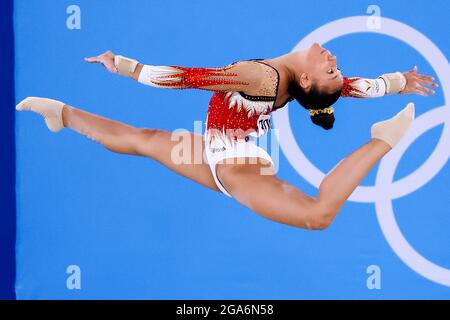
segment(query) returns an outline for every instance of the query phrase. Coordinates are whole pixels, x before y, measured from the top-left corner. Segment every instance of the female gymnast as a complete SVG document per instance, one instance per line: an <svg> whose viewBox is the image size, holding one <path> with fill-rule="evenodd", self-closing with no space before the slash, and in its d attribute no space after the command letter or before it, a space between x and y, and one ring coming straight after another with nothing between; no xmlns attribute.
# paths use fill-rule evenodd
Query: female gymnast
<svg viewBox="0 0 450 320"><path fill-rule="evenodd" d="M163 88L183 89L192 88L214 91L208 108L205 135L190 134L190 147L182 152L189 152L190 160L200 158L193 152L201 149L200 161L185 161L181 163L173 159L173 148L180 143L172 138L172 133L163 130L137 128L89 113L52 99L29 97L18 104L16 109L33 111L43 116L49 129L55 133L65 127L84 135L116 153L143 156L156 160L175 172L214 190L224 193L264 217L274 221L310 230L323 230L330 225L346 200L374 165L399 142L414 119L414 104L410 104L391 119L373 124L371 131L372 139L338 163L326 176L321 183L317 198L308 196L289 184L277 178L271 157L266 151L256 145L255 138L267 132L270 127L270 113L284 106L288 102L295 99L308 110L312 121L325 129L332 128L334 119L332 106L340 96L366 98L398 93L403 94L413 93L425 96L435 92L428 87L437 87L432 77L418 74L416 66L411 72L384 74L378 79L344 78L336 65L336 57L315 42L310 48L269 59L256 59L235 62L222 68L190 68L175 66L160 66L144 65L135 60L108 52L85 60L91 63L100 63L110 72L130 77L143 84Z"/></svg>

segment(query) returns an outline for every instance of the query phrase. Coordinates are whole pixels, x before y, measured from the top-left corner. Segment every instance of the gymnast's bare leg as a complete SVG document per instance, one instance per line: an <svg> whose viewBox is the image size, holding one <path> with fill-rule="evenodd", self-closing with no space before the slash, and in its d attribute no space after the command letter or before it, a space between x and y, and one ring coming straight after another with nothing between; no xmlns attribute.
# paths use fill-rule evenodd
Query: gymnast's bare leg
<svg viewBox="0 0 450 320"><path fill-rule="evenodd" d="M228 192L239 202L268 219L292 226L306 229L321 230L327 228L332 222L342 206L362 180L379 160L397 144L406 132L414 117L414 105L410 104L391 119L377 123L372 128L372 139L340 162L328 174L321 183L317 198L310 197L291 185L277 178L273 170L271 174L261 175L263 168L267 173L267 164L236 164L219 163L217 167L218 177Z"/></svg>
<svg viewBox="0 0 450 320"><path fill-rule="evenodd" d="M309 197L291 185L277 178L274 171L269 174L261 174L267 165L267 161L260 159L259 165L248 161L247 165L237 161L238 164L219 163L217 167L218 177L227 191L239 202L266 218L285 224L306 229L322 230L330 225L347 199L375 164L400 141L414 118L414 105L410 104L393 118L375 124L372 128L372 139L340 162L322 181L317 198ZM65 127L70 128L101 144L111 151L124 154L145 156L158 161L174 171L214 190L218 191L207 163L175 165L172 158L172 150L176 142L172 141L170 132L154 129L140 129L79 110L54 100L41 98L27 98L17 106L17 110L28 110L40 113L44 118L49 129L56 132ZM192 135L191 143L204 143L201 135Z"/></svg>
<svg viewBox="0 0 450 320"><path fill-rule="evenodd" d="M116 121L112 120L72 107L51 99L39 98L27 98L17 105L17 111L25 110L37 112L43 116L50 130L56 132L65 127L73 130L99 143L109 150L115 153L147 157L159 162L173 171L198 183L216 191L220 191L214 181L208 164L203 161L190 161L186 163L175 163L172 158L172 149L181 142L173 139L172 133L164 130L138 128ZM195 150L203 152L204 148L202 135L186 133L190 136L181 137L191 143L190 148L186 148L182 151L192 152L189 158L193 159Z"/></svg>

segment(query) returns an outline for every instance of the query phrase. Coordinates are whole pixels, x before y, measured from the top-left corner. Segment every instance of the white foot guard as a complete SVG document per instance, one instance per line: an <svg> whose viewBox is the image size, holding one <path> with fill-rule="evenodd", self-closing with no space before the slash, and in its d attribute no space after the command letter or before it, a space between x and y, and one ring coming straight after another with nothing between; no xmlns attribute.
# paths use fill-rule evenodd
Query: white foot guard
<svg viewBox="0 0 450 320"><path fill-rule="evenodd" d="M21 111L32 111L37 113L41 115L45 120L47 126L51 131L55 133L59 131L64 127L63 123L62 114L63 108L65 104L59 101L51 99L35 97L28 97L20 102L16 107L16 110Z"/></svg>
<svg viewBox="0 0 450 320"><path fill-rule="evenodd" d="M393 117L387 120L375 123L371 128L371 132L372 138L380 139L386 142L393 148L401 139L404 136L414 119L415 113L415 107L413 103L409 103L407 106Z"/></svg>

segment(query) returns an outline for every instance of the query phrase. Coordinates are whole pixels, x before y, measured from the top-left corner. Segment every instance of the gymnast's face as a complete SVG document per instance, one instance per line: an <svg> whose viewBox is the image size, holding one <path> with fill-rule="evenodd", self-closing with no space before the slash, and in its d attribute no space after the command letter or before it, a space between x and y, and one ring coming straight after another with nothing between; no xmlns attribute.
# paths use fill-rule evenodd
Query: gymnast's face
<svg viewBox="0 0 450 320"><path fill-rule="evenodd" d="M306 64L305 76L307 77L305 80L307 85L314 85L323 92L331 93L341 89L343 82L343 77L340 71L337 67L337 61L335 56L329 51L324 48L317 43L314 43L310 48L306 50Z"/></svg>

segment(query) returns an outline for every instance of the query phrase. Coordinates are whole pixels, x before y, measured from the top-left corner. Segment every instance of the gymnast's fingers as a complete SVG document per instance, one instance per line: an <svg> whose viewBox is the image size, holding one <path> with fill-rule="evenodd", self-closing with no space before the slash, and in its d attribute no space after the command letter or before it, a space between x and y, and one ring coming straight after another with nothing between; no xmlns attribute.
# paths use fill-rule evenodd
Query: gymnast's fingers
<svg viewBox="0 0 450 320"><path fill-rule="evenodd" d="M94 57L90 57L83 59L87 62L92 63L101 63L102 61L101 57L99 56L95 56Z"/></svg>
<svg viewBox="0 0 450 320"><path fill-rule="evenodd" d="M418 83L416 89L418 89L426 93L431 94L435 94L435 91L425 87L419 84Z"/></svg>
<svg viewBox="0 0 450 320"><path fill-rule="evenodd" d="M434 78L430 76L421 75L417 75L417 78L421 84L434 87L438 87L438 84L434 82Z"/></svg>
<svg viewBox="0 0 450 320"><path fill-rule="evenodd" d="M424 88L419 86L415 88L412 93L413 93L426 97L429 95L422 89Z"/></svg>

